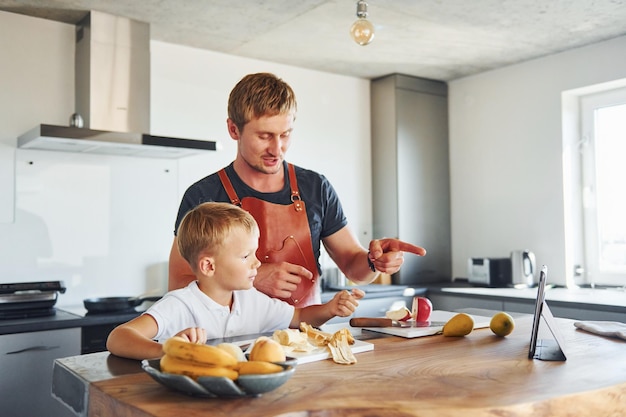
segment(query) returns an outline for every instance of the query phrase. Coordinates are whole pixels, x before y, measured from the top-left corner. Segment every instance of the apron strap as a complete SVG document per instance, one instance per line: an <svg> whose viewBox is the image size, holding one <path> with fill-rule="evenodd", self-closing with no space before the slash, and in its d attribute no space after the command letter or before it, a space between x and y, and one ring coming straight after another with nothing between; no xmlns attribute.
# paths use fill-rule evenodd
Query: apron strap
<svg viewBox="0 0 626 417"><path fill-rule="evenodd" d="M233 186L226 173L225 168L222 168L218 173L220 179L224 188L228 195L230 199L232 204L241 207L241 202L236 193Z"/></svg>
<svg viewBox="0 0 626 417"><path fill-rule="evenodd" d="M290 163L288 163L288 169L290 182L291 192L291 200L294 204L295 211L302 211L303 209L302 201L298 189L294 166Z"/></svg>

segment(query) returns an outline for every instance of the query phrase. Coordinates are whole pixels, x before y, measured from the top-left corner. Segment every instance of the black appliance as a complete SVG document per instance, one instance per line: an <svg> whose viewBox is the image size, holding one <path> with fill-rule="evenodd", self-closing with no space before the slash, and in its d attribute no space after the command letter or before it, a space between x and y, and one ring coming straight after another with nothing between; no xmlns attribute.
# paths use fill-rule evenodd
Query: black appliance
<svg viewBox="0 0 626 417"><path fill-rule="evenodd" d="M493 287L508 287L512 285L511 268L511 258L468 258L468 282L475 285Z"/></svg>
<svg viewBox="0 0 626 417"><path fill-rule="evenodd" d="M39 282L9 283L0 283L0 319L10 319L51 316L56 314L55 306L59 293L64 293L66 289L62 281L43 281Z"/></svg>

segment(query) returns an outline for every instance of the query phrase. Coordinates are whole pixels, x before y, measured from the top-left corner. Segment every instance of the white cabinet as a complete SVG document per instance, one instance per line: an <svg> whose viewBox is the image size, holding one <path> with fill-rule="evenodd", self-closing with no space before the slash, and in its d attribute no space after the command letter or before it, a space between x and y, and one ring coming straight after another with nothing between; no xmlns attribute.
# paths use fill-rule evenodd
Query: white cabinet
<svg viewBox="0 0 626 417"><path fill-rule="evenodd" d="M80 327L65 329L0 335L0 409L3 415L14 417L65 417L75 415L68 409L51 396L53 363L56 358L80 355L81 333Z"/></svg>
<svg viewBox="0 0 626 417"><path fill-rule="evenodd" d="M450 177L449 162L447 97L447 85L443 82L399 75L391 75L371 81L372 135L373 232L375 238L394 237L424 247L428 253L424 258L406 254L402 268L393 278L394 284L411 285L433 282L448 281L451 275Z"/></svg>

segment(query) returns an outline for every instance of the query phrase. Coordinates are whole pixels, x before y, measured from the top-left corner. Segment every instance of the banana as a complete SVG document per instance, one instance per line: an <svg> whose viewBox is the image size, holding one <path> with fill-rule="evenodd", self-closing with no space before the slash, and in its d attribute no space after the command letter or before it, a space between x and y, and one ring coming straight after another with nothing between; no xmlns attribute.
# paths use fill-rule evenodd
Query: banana
<svg viewBox="0 0 626 417"><path fill-rule="evenodd" d="M240 375L255 374L264 374L275 373L283 371L283 367L279 365L270 362L260 361L247 361L245 362L240 362L238 366L238 371Z"/></svg>
<svg viewBox="0 0 626 417"><path fill-rule="evenodd" d="M221 377L226 377L232 380L237 380L239 373L233 369L219 366L205 366L177 358L166 354L160 360L160 367L162 372L174 374L185 375L195 379L206 376Z"/></svg>
<svg viewBox="0 0 626 417"><path fill-rule="evenodd" d="M163 350L165 354L175 358L196 363L200 365L210 365L218 367L225 367L232 368L236 366L238 361L234 356L227 352L214 346L202 344L196 344L188 342L182 337L175 336L167 339L163 345Z"/></svg>
<svg viewBox="0 0 626 417"><path fill-rule="evenodd" d="M283 330L275 330L273 334L273 339L277 341L284 346L290 346L299 345L303 344L307 342L307 338L305 334L297 329L285 329Z"/></svg>

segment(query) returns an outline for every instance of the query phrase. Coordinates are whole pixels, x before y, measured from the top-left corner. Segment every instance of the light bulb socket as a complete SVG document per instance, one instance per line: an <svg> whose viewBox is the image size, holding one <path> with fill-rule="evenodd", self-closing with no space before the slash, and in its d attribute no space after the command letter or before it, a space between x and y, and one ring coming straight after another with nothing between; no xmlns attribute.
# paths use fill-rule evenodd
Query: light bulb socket
<svg viewBox="0 0 626 417"><path fill-rule="evenodd" d="M367 18L368 14L368 6L367 2L363 0L359 0L358 2L357 0L357 9L356 13L357 17L362 18Z"/></svg>

